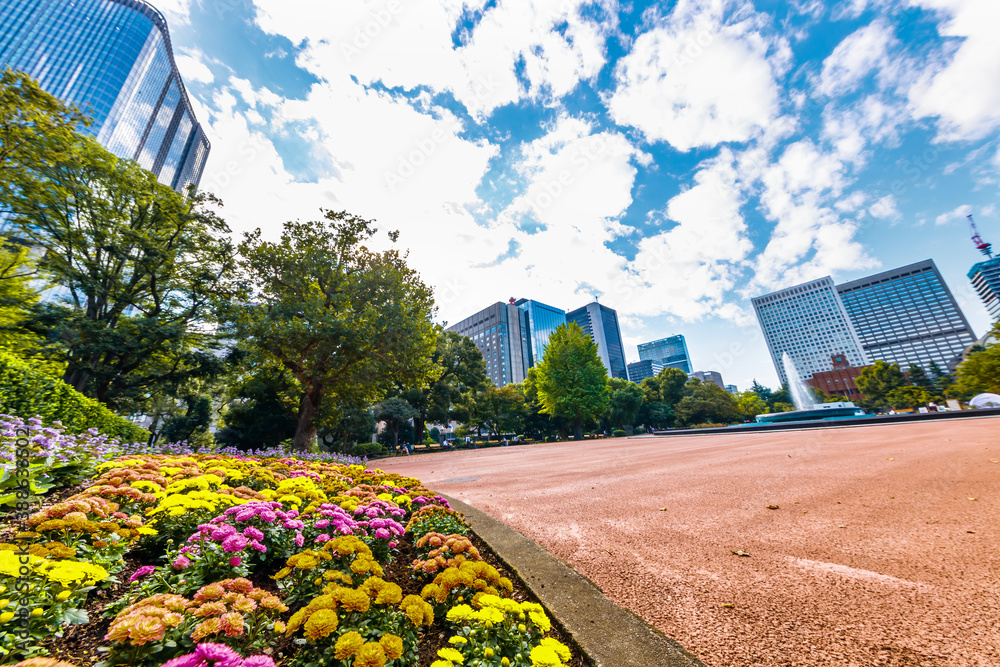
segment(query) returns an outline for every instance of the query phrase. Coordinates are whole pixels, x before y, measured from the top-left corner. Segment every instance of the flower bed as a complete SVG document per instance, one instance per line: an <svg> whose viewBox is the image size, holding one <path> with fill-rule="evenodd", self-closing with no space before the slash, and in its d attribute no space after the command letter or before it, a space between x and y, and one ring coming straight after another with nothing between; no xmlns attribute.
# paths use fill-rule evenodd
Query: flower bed
<svg viewBox="0 0 1000 667"><path fill-rule="evenodd" d="M513 582L483 557L461 515L415 479L368 469L364 465L272 455L244 456L214 453L143 454L134 451L89 462L94 476L83 489L32 514L25 524L10 528L5 538L30 542L26 569L18 562L18 544L0 542L0 614L0 655L5 663L49 653L74 665L198 667L202 665L308 667L323 665L359 667L556 666L580 663L552 633L551 623L540 605L514 593ZM35 444L49 459L61 450L49 432ZM26 614L31 640L19 645L20 614ZM17 592L27 583L29 595Z"/></svg>

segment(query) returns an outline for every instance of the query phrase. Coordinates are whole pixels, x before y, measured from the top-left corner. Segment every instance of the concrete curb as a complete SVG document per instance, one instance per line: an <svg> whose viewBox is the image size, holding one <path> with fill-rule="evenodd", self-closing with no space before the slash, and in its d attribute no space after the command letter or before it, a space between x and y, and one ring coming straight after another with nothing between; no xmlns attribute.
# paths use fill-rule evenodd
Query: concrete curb
<svg viewBox="0 0 1000 667"><path fill-rule="evenodd" d="M532 540L470 505L445 495L452 508L462 513L476 534L487 543L508 568L515 572L597 667L705 667L703 663L637 616L609 600L597 586L570 566L550 554Z"/></svg>

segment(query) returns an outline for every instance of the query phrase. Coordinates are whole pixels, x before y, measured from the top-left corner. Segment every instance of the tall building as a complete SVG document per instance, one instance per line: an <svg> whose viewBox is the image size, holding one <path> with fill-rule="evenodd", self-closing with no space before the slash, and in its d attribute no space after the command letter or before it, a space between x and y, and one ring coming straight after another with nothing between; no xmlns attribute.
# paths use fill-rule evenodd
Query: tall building
<svg viewBox="0 0 1000 667"><path fill-rule="evenodd" d="M831 370L815 372L806 384L823 393L830 395L839 395L844 396L849 400L857 400L863 397L855 382L860 373L870 366L859 367L851 366L844 356L839 354L831 356Z"/></svg>
<svg viewBox="0 0 1000 667"><path fill-rule="evenodd" d="M986 307L989 314L994 320L1000 320L1000 255L973 265L967 276Z"/></svg>
<svg viewBox="0 0 1000 667"><path fill-rule="evenodd" d="M567 322L576 322L594 341L598 347L598 353L607 371L609 376L628 380L621 334L616 311L595 301L582 307L567 313L566 318Z"/></svg>
<svg viewBox="0 0 1000 667"><path fill-rule="evenodd" d="M727 389L727 388L720 373L716 371L695 371L688 376L691 378L696 378L703 382L711 382L723 389Z"/></svg>
<svg viewBox="0 0 1000 667"><path fill-rule="evenodd" d="M566 324L566 314L564 310L550 306L537 301L526 299L519 299L514 303L526 313L529 336L529 368L537 364L542 360L549 338L558 326Z"/></svg>
<svg viewBox="0 0 1000 667"><path fill-rule="evenodd" d="M189 183L199 184L211 146L196 118L174 60L166 21L160 12L142 0L3 0L0 4L0 66L23 71L39 81L43 89L62 100L75 105L94 119L87 131L116 156L135 160L144 168L154 173L160 182L180 191Z"/></svg>
<svg viewBox="0 0 1000 667"><path fill-rule="evenodd" d="M960 361L963 351L977 340L975 335L933 261L929 259L838 285L837 290L867 356L873 361L879 360L898 364L904 372L911 363L928 370L932 362L943 370L953 370Z"/></svg>
<svg viewBox="0 0 1000 667"><path fill-rule="evenodd" d="M788 381L782 359L787 352L802 379L809 379L814 373L831 369L831 356L842 354L852 366L862 366L869 363L861 342L849 318L832 279L828 276L823 278L754 298L752 302L780 381L784 383Z"/></svg>
<svg viewBox="0 0 1000 667"><path fill-rule="evenodd" d="M627 369L628 379L632 382L639 383L644 379L648 377L655 377L664 367L660 362L650 359L637 361L627 364Z"/></svg>
<svg viewBox="0 0 1000 667"><path fill-rule="evenodd" d="M530 366L530 350L527 312L516 305L513 298L508 303L498 302L446 329L467 336L472 339L482 354L485 361L487 374L495 386L501 387L511 383L518 383L524 380L526 371Z"/></svg>
<svg viewBox="0 0 1000 667"><path fill-rule="evenodd" d="M675 335L666 338L639 344L638 351L640 360L655 360L664 366L677 368L689 374L693 371L684 335Z"/></svg>

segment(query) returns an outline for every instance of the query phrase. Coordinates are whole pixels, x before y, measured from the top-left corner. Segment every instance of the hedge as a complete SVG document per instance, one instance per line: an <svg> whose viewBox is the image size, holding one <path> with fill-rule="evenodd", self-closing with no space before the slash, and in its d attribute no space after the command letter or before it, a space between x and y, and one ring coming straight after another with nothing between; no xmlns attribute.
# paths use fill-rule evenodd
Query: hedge
<svg viewBox="0 0 1000 667"><path fill-rule="evenodd" d="M4 350L0 350L0 413L24 418L39 417L46 424L59 420L67 432L78 433L94 428L107 435L128 442L146 442L151 434L114 413L101 403L78 392L60 379L52 377L32 368L29 363Z"/></svg>

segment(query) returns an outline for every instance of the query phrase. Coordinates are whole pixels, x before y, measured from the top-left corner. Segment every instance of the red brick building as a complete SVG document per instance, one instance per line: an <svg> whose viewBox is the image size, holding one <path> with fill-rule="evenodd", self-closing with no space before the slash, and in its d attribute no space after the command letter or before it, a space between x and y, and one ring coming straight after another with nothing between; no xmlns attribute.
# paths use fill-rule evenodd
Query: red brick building
<svg viewBox="0 0 1000 667"><path fill-rule="evenodd" d="M845 354L833 354L831 358L833 370L817 372L805 382L817 390L826 394L846 396L848 400L858 400L863 398L855 383L855 381L859 374L870 366L851 366Z"/></svg>

